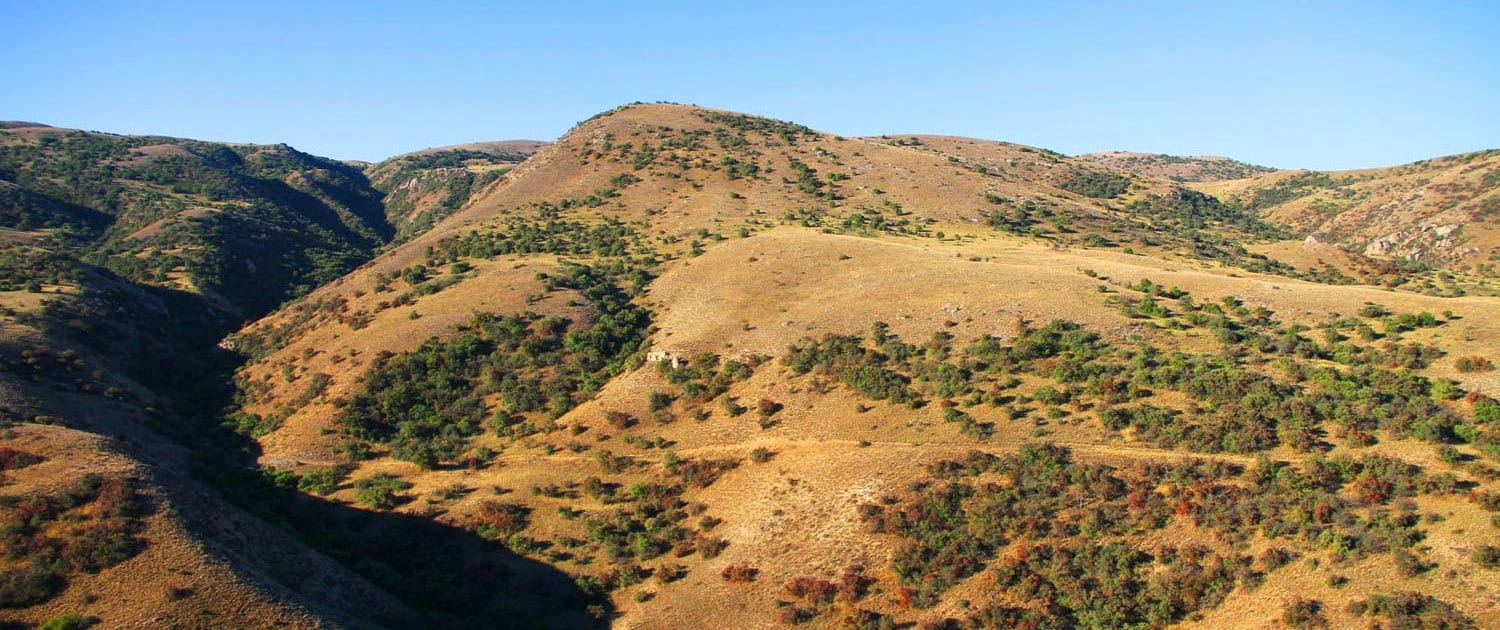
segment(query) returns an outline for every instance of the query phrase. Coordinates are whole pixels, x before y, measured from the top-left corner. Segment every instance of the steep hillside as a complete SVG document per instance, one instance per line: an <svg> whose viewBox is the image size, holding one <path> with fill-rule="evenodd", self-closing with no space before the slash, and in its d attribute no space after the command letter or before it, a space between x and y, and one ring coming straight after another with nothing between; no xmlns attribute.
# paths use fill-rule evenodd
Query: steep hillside
<svg viewBox="0 0 1500 630"><path fill-rule="evenodd" d="M351 352L408 349L479 311L546 307L520 299L543 284L537 274L556 270L568 255L651 255L657 258L689 259L714 242L751 235L775 225L793 225L829 233L906 237L960 243L1006 234L1053 246L1085 246L1260 268L1276 264L1249 254L1239 243L1260 241L1255 232L1275 230L1165 182L1129 181L1047 151L994 142L949 138L845 139L766 119L681 106L635 106L587 123L503 177L496 186L445 223L286 310L247 329L236 342L255 357L279 349L305 332L316 336L311 346L328 355L339 355L347 343ZM419 301L443 304L431 318L420 308L403 308ZM520 255L526 264L485 259L496 254ZM276 425L292 411L281 405L268 414ZM341 336L336 321L361 333ZM377 322L390 332L361 332Z"/></svg>
<svg viewBox="0 0 1500 630"><path fill-rule="evenodd" d="M94 619L104 627L203 627L231 617L247 627L315 627L326 624L349 626L411 623L411 612L339 565L306 549L286 532L223 504L215 495L181 478L160 460L182 455L119 445L92 433L39 424L23 424L9 430L0 451L8 460L0 496L0 517L7 527L4 589L0 589L0 620L38 624L67 614ZM79 404L69 410L93 409Z"/></svg>
<svg viewBox="0 0 1500 630"><path fill-rule="evenodd" d="M1500 381L1488 357L1500 356L1500 301L1482 296L1446 298L1360 285L1320 264L1293 265L1260 254L1308 229L1255 204L1031 147L942 136L845 138L780 121L688 106L632 105L597 116L508 171L435 227L239 332L230 343L252 359L235 377L241 406L229 419L262 447L261 463L306 492L353 511L423 520L487 541L471 559L566 574L582 592L564 599L619 627L932 624L936 627L1241 627L1445 623L1458 627L1499 624ZM354 563L352 568L434 620L483 625L489 601L433 597L424 587L461 588L467 577L412 559L394 572Z"/></svg>
<svg viewBox="0 0 1500 630"><path fill-rule="evenodd" d="M1456 293L1460 290L1494 292L1500 257L1500 150L1430 159L1398 167L1341 172L1285 171L1242 180L1199 184L1196 189L1226 199L1238 199L1247 209L1268 220L1289 226L1306 236L1306 247L1280 252L1284 258L1317 256L1318 245L1333 245L1343 251L1338 256L1353 256L1351 267L1387 271L1385 281L1393 285L1415 277L1423 280L1426 269L1441 272L1434 286L1423 290Z"/></svg>
<svg viewBox="0 0 1500 630"><path fill-rule="evenodd" d="M82 132L9 122L0 133L0 373L0 520L6 552L0 562L0 625L30 625L73 615L111 627L204 627L231 619L247 627L415 627L442 619L418 616L408 601L439 607L458 597L501 619L523 610L536 619L581 617L582 597L560 574L502 550L468 532L423 519L371 513L304 495L287 476L264 474L253 465L259 448L223 424L234 393L229 378L239 359L218 344L245 317L259 314L368 258L395 233L385 220L381 194L353 167L278 146L248 146ZM426 589L391 593L349 569L410 575L440 564L477 581L465 590L425 578ZM421 541L424 567L406 565L413 541Z"/></svg>
<svg viewBox="0 0 1500 630"><path fill-rule="evenodd" d="M248 490L258 485L231 435L217 429L217 400L224 400L228 357L212 348L225 323L215 308L192 294L134 284L108 271L56 254L31 249L7 251L0 275L13 290L0 291L0 512L6 555L0 562L0 621L38 623L67 613L94 618L109 627L144 625L194 627L232 616L255 626L311 627L325 623L356 625L399 623L413 614L358 576L309 549L290 534L226 503L222 489L204 484L205 477L238 478ZM37 282L36 293L18 287Z"/></svg>
<svg viewBox="0 0 1500 630"><path fill-rule="evenodd" d="M1205 182L1242 179L1274 172L1278 169L1255 165L1217 156L1193 156L1189 157L1121 151L1081 154L1080 159L1092 161L1115 170L1141 177L1154 177L1180 182Z"/></svg>
<svg viewBox="0 0 1500 630"><path fill-rule="evenodd" d="M12 241L25 241L117 272L134 282L202 294L236 316L255 316L342 274L365 259L394 234L382 208L381 196L357 169L284 146L231 145L153 136L125 136L10 123L0 130L0 226L14 235Z"/></svg>
<svg viewBox="0 0 1500 630"><path fill-rule="evenodd" d="M383 193L387 219L396 229L396 240L405 240L421 233L457 210L473 196L545 144L540 142L520 140L476 143L429 149L393 157L364 169L372 186Z"/></svg>

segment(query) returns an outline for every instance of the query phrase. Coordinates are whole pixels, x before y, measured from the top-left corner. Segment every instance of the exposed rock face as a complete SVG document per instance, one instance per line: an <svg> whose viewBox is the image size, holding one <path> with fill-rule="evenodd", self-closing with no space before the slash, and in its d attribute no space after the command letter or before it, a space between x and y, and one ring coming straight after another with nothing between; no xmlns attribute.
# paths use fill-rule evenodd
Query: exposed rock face
<svg viewBox="0 0 1500 630"><path fill-rule="evenodd" d="M1429 259L1435 254L1451 252L1457 249L1462 240L1462 226L1455 224L1438 225L1424 224L1410 230L1401 230L1375 239L1364 246L1363 253L1368 256L1389 257L1400 257L1416 259Z"/></svg>

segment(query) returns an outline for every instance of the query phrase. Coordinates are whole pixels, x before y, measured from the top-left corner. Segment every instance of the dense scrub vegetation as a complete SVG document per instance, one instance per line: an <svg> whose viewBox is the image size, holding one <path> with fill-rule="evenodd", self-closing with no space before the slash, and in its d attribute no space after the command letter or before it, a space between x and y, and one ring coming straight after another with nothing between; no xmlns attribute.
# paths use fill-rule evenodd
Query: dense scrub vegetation
<svg viewBox="0 0 1500 630"><path fill-rule="evenodd" d="M730 128L742 133L749 132L765 136L778 138L788 144L794 144L799 140L815 140L821 137L816 131L802 125L756 116L727 112L700 110L695 113L706 121Z"/></svg>
<svg viewBox="0 0 1500 630"><path fill-rule="evenodd" d="M656 363L657 371L681 394L675 396L662 392L651 392L651 419L661 425L675 420L674 409L689 411L699 420L707 419L712 412L703 407L716 399L726 414L731 417L739 416L749 410L727 393L732 386L749 378L757 367L768 358L760 355L725 360L713 353L701 353L685 361L665 357ZM616 428L627 428L634 419L623 420L616 417Z"/></svg>
<svg viewBox="0 0 1500 630"><path fill-rule="evenodd" d="M395 228L394 241L402 242L422 233L466 204L474 194L497 180L508 171L510 166L526 159L524 154L461 149L452 149L400 156L366 169L373 187L382 193L386 219Z"/></svg>
<svg viewBox="0 0 1500 630"><path fill-rule="evenodd" d="M1110 199L1117 197L1128 191L1132 183L1131 178L1115 173L1106 171L1078 169L1074 171L1070 177L1059 185L1060 188L1091 198Z"/></svg>
<svg viewBox="0 0 1500 630"><path fill-rule="evenodd" d="M459 237L440 242L427 264L433 267L464 257L487 259L502 255L553 254L620 257L632 254L639 240L635 230L616 219L608 217L597 223L587 223L551 218L539 221L512 220L501 229L483 231L473 230ZM544 207L541 214L551 214L548 209Z"/></svg>
<svg viewBox="0 0 1500 630"><path fill-rule="evenodd" d="M911 379L883 366L892 359L892 355L863 348L861 338L857 336L840 336L830 335L819 341L803 346L792 346L783 361L795 374L806 374L815 370L834 378L873 400L887 400L901 404L916 403L920 397L909 385ZM898 359L909 357L914 350L878 332L877 342L883 345L890 344L889 348Z"/></svg>
<svg viewBox="0 0 1500 630"><path fill-rule="evenodd" d="M1259 219L1236 203L1225 203L1214 197L1175 187L1170 193L1137 198L1123 208L1124 215L1099 215L1061 206L1049 200L1011 199L987 193L986 200L993 205L982 214L984 222L995 229L1017 235L1035 237L1058 243L1086 247L1124 247L1128 253L1139 248L1149 248L1204 261L1212 261L1253 271L1324 282L1353 282L1350 278L1314 271L1303 271L1247 249L1246 243L1285 238L1291 233L1284 228Z"/></svg>
<svg viewBox="0 0 1500 630"><path fill-rule="evenodd" d="M1289 231L1282 227L1264 221L1235 202L1225 203L1215 197L1184 188L1174 188L1171 192L1163 195L1154 195L1146 199L1134 201L1126 207L1127 211L1155 217L1177 229L1200 230L1212 227L1227 227L1259 239L1279 240L1292 237Z"/></svg>
<svg viewBox="0 0 1500 630"><path fill-rule="evenodd" d="M538 431L537 417L557 418L597 391L610 377L619 374L644 345L650 318L646 310L635 305L615 281L641 270L624 265L596 267L572 265L549 283L581 293L598 314L592 322L573 322L563 318L525 314L505 316L482 314L448 340L430 341L412 352L381 357L365 376L362 390L348 401L340 420L352 438L389 445L392 455L430 468L457 458L466 448L467 438L481 431L488 416L490 428L512 438ZM500 407L491 411L484 400L491 395L499 395Z"/></svg>
<svg viewBox="0 0 1500 630"><path fill-rule="evenodd" d="M921 346L905 343L878 323L868 343L861 337L830 335L819 341L790 347L782 361L795 373L834 378L870 399L920 406L927 395L946 400L944 420L959 423L965 433L981 438L988 433L971 408L999 408L1006 420L1017 416L1017 404L1029 402L1054 410L1066 406L1076 413L1092 410L1102 427L1159 446L1207 452L1253 453L1284 445L1305 453L1330 449L1329 437L1362 447L1375 443L1378 433L1442 444L1467 442L1500 457L1500 424L1493 423L1489 398L1476 394L1467 397L1452 381L1427 379L1410 371L1427 365L1441 353L1425 345L1399 341L1403 331L1442 324L1431 314L1368 312L1369 317L1332 319L1317 336L1306 328L1282 325L1268 309L1250 309L1233 298L1199 304L1183 292L1146 281L1127 287L1136 295L1114 298L1127 316L1158 322L1163 328L1202 331L1219 340L1225 351L1209 355L1169 351L1143 342L1109 347L1096 334L1061 320L1038 329L1026 329L1008 344L987 335L958 350L944 332ZM1149 402L1154 389L1182 392L1198 403L1171 407ZM1045 379L1029 396L1008 392L1022 383L1021 376ZM1471 420L1461 414L1461 397L1473 411ZM1383 343L1364 346L1349 335ZM955 403L972 411L951 409Z"/></svg>
<svg viewBox="0 0 1500 630"><path fill-rule="evenodd" d="M1024 609L1001 605L981 611L970 623L1036 623L1043 627L1161 627L1218 604L1236 588L1256 588L1270 573L1304 553L1324 556L1337 563L1374 554L1392 554L1400 564L1423 535L1412 507L1391 504L1419 493L1452 492L1452 485L1394 460L1380 457L1317 459L1298 465L1264 459L1248 469L1207 459L1171 464L1142 461L1123 467L1078 462L1066 448L1045 444L1023 444L1016 454L1001 456L975 452L963 459L941 461L930 466L931 480L912 485L911 494L860 506L861 517L872 531L899 536L902 541L890 563L912 605L927 608L960 581L988 570L998 588L1016 601L1034 604ZM1215 546L1146 544L1149 534L1177 523L1211 533ZM1259 554L1248 553L1257 539L1269 540L1270 548Z"/></svg>
<svg viewBox="0 0 1500 630"><path fill-rule="evenodd" d="M1178 156L1165 154L1119 156L1111 154L1095 156L1096 161L1116 166L1137 175L1155 174L1178 182L1200 182L1246 178L1275 171L1276 169L1228 159Z"/></svg>
<svg viewBox="0 0 1500 630"><path fill-rule="evenodd" d="M1350 613L1387 620L1390 628L1439 628L1455 630L1465 630L1475 628L1474 622L1458 611L1452 605L1431 596L1411 591L1402 591L1390 594L1376 594L1367 599L1352 603L1349 608Z"/></svg>
<svg viewBox="0 0 1500 630"><path fill-rule="evenodd" d="M778 620L785 624L800 624L809 622L821 615L836 614L846 626L860 628L876 628L893 627L893 620L872 611L866 610L857 606L868 594L875 580L864 573L863 567L857 566L844 570L834 581L807 576L794 578L783 585L782 596L776 601L780 609Z"/></svg>
<svg viewBox="0 0 1500 630"><path fill-rule="evenodd" d="M1455 495L1473 484L1449 472L1433 473L1395 458L1371 453L1326 457L1334 439L1357 449L1384 439L1420 440L1438 445L1444 460L1458 465L1467 458L1449 445L1470 444L1478 452L1500 460L1500 404L1479 393L1465 393L1452 381L1415 374L1443 354L1434 348L1402 339L1409 331L1445 325L1431 313L1395 313L1371 303L1353 317L1335 313L1319 328L1283 324L1265 307L1252 308L1232 297L1200 303L1183 291L1144 280L1105 294L1122 312L1170 335L1189 333L1218 340L1220 351L1198 354L1165 350L1139 338L1116 346L1076 324L1059 320L1037 329L1021 321L1019 334L1007 341L985 335L964 346L941 331L925 344L907 344L880 323L867 335L831 335L791 346L781 360L792 374L808 376L816 390L836 381L870 399L914 406L937 398L943 419L977 442L985 442L994 421L1072 417L1153 445L1202 452L1262 453L1247 469L1213 460L1117 467L1076 462L1066 448L1033 443L1006 457L981 453L931 466L932 479L913 484L909 493L859 507L869 530L901 537L890 564L912 606L934 606L948 589L987 570L1010 599L1031 605L981 607L965 623L973 627L1160 627L1213 607L1236 588L1255 588L1269 572L1303 554L1339 564L1383 554L1406 576L1420 575L1435 566L1422 557L1423 521L1411 499L1424 495ZM1207 533L1216 543L1212 547L1142 545L1150 533L1176 524ZM1327 621L1317 606L1293 602L1286 613L1305 628ZM1273 460L1262 454L1280 446L1305 454L1301 464ZM1158 391L1182 392L1191 404L1152 402ZM1474 552L1481 566L1497 562L1490 547ZM1481 491L1470 498L1482 505L1500 503ZM1269 552L1250 554L1257 541L1269 541ZM1490 468L1477 463L1465 469L1482 473Z"/></svg>
<svg viewBox="0 0 1500 630"><path fill-rule="evenodd" d="M0 607L26 607L47 601L63 589L71 578L81 573L95 573L130 559L146 547L146 541L140 535L147 506L130 478L106 477L91 473L77 480L72 486L54 495L26 496L0 496L0 547L5 550L0 562ZM6 468L28 459L12 450Z"/></svg>
<svg viewBox="0 0 1500 630"><path fill-rule="evenodd" d="M1257 188L1246 202L1247 209L1252 211L1277 205L1314 194L1321 190L1335 190L1356 180L1351 177L1338 178L1327 173L1311 171L1286 178L1271 186ZM1342 192L1346 197L1351 192L1346 190Z"/></svg>
<svg viewBox="0 0 1500 630"><path fill-rule="evenodd" d="M9 447L0 447L0 475L7 471L17 470L45 461L44 457L29 452ZM2 482L4 477L0 476Z"/></svg>

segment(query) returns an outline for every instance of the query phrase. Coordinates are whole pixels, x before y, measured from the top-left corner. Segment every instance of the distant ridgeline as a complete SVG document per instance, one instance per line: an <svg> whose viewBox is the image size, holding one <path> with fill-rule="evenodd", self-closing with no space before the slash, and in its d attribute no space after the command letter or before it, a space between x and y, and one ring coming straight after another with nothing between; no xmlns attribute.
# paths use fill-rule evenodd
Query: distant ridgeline
<svg viewBox="0 0 1500 630"><path fill-rule="evenodd" d="M198 293L240 318L253 317L346 273L398 236L408 238L465 203L471 191L495 180L504 170L495 165L518 162L537 145L501 143L502 151L455 149L400 156L370 167L375 183L358 166L306 154L285 145L223 144L154 136L125 136L10 123L0 130L0 228L8 228L0 243L7 250L36 248L110 270L134 283ZM14 269L4 281L17 284L57 282L55 273L26 274ZM422 193L430 188L439 192L435 198ZM484 167L475 174L466 166Z"/></svg>
<svg viewBox="0 0 1500 630"><path fill-rule="evenodd" d="M380 197L357 168L300 152L286 146L229 145L159 137L134 137L44 128L28 128L0 131L0 226L28 233L15 238L10 247L38 247L110 270L133 282L200 293L237 314L247 316L265 312L282 301L335 278L367 258L394 233L384 216ZM44 282L53 278L27 278Z"/></svg>

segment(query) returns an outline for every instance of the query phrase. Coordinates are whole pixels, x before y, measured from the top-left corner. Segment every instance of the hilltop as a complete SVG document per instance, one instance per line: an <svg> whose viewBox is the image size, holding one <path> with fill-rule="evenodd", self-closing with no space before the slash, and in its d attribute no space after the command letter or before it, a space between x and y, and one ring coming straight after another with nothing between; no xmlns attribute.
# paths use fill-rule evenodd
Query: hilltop
<svg viewBox="0 0 1500 630"><path fill-rule="evenodd" d="M1495 570L1500 557L1500 372L1500 303L1494 295L1494 152L1346 173L1273 171L1228 160L1110 153L1072 157L1037 147L943 135L844 137L789 122L688 105L631 104L588 119L554 142L477 143L419 151L374 164L344 164L291 149L0 124L0 214L9 261L0 292L1 509L18 553L0 564L0 619L37 623L64 613L95 615L109 626L163 621L187 627L230 615L251 626L490 626L510 618L557 626L887 627L913 623L944 627L1239 627L1500 622Z"/></svg>

